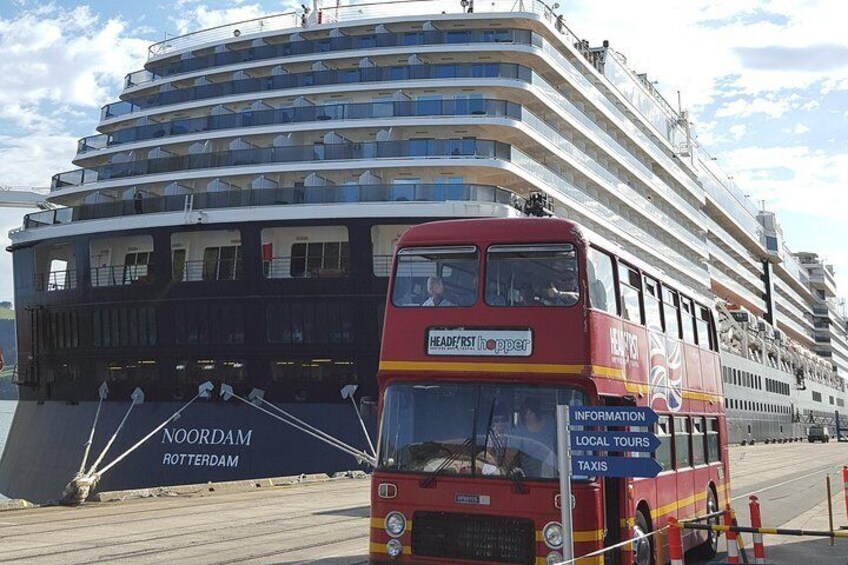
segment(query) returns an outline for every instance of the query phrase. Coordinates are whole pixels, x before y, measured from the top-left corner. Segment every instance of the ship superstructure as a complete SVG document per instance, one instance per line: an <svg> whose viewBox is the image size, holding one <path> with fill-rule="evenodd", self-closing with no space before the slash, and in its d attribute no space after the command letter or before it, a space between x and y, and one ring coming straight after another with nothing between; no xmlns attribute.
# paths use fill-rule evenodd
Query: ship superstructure
<svg viewBox="0 0 848 565"><path fill-rule="evenodd" d="M153 44L145 69L129 74L119 100L103 108L97 134L80 140L74 170L54 175L48 201L58 208L26 216L23 227L12 232L22 399L0 469L0 492L40 500L54 495L73 473L97 406L98 387L104 380L111 388L101 428L118 425L134 387L144 388L145 398L117 443L131 443L188 399L200 381L228 382L242 395L258 388L266 400L315 422L355 445L363 441L350 406L337 393L344 384L360 384L360 407L367 418L371 410L389 257L399 235L412 224L441 218L515 216L541 208L584 224L690 287L703 303L718 297L792 339L800 352L812 351L822 330L819 312L836 295L833 280L786 251L773 216L754 207L694 140L686 113L675 109L607 43L593 47L573 33L554 9L540 2L462 0L313 5L310 9L206 30ZM197 403L103 482L105 488L347 469L354 463L244 407L210 400ZM845 388L832 369L846 358L834 353L829 365L815 361L815 374L842 403ZM754 374L769 363L741 350L726 356ZM793 415L780 395L775 414L785 414L788 438ZM729 413L745 427L754 409ZM821 413L833 410L822 392ZM814 410L812 397L796 408Z"/></svg>

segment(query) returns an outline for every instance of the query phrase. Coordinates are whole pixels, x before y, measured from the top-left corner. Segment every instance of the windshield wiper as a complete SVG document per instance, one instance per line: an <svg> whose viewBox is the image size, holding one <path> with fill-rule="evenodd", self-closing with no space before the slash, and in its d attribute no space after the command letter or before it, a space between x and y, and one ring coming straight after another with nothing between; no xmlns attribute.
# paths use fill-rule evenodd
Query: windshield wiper
<svg viewBox="0 0 848 565"><path fill-rule="evenodd" d="M447 457L444 460L440 465L425 478L420 481L420 486L423 488L428 488L442 472L458 458L465 448L471 447L473 443L473 437L468 438L461 444Z"/></svg>
<svg viewBox="0 0 848 565"><path fill-rule="evenodd" d="M516 468L513 463L508 463L507 464L505 454L499 462L496 459L497 466L503 466L506 472L506 476L512 481L515 491L520 494L523 494L527 492L523 482L523 473ZM487 432L487 438L490 438L492 442L499 452L506 453L506 446L502 443L502 438L494 434L489 435Z"/></svg>

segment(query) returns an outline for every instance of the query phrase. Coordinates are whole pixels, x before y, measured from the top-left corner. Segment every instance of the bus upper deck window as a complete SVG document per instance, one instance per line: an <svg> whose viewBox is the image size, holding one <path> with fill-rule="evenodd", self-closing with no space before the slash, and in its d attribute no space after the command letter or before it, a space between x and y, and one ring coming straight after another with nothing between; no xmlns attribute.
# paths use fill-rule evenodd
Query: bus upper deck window
<svg viewBox="0 0 848 565"><path fill-rule="evenodd" d="M551 245L541 244L539 245L498 245L489 247L487 254L486 283L485 297L487 305L494 306L574 306L579 300L579 288L577 262L573 244L559 244Z"/></svg>
<svg viewBox="0 0 848 565"><path fill-rule="evenodd" d="M404 307L427 306L454 307L459 306L472 306L477 302L479 262L477 249L473 246L406 248L399 250L391 302L396 306Z"/></svg>
<svg viewBox="0 0 848 565"><path fill-rule="evenodd" d="M590 306L597 309L613 314L617 313L616 293L615 289L613 260L611 256L594 248L589 248L586 262L587 268L588 290Z"/></svg>

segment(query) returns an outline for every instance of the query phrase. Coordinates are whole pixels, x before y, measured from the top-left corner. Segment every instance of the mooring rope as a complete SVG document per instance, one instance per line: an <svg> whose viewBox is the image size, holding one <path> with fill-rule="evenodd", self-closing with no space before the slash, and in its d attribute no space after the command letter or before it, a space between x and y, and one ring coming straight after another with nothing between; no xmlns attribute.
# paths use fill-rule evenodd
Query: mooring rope
<svg viewBox="0 0 848 565"><path fill-rule="evenodd" d="M235 393L230 385L221 385L221 394L225 399L233 397L282 422L352 456L359 461L364 461L375 467L377 463L376 457L366 452L360 450L348 444L313 426L258 396L255 399L285 416L284 418L242 397Z"/></svg>
<svg viewBox="0 0 848 565"><path fill-rule="evenodd" d="M79 470L77 474L81 475L85 472L85 468L92 444L96 428L103 403L108 394L108 385L104 380L99 389L99 401L93 422L87 442L85 444L85 449Z"/></svg>

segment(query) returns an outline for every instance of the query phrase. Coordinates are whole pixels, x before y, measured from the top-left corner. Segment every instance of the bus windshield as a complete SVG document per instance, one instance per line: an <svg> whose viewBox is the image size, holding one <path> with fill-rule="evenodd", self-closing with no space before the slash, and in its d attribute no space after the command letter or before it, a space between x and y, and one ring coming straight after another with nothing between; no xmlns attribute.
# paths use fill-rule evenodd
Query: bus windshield
<svg viewBox="0 0 848 565"><path fill-rule="evenodd" d="M487 252L486 283L486 303L491 306L571 306L577 303L579 299L577 264L574 248L570 243L556 245L503 245L491 246Z"/></svg>
<svg viewBox="0 0 848 565"><path fill-rule="evenodd" d="M557 404L584 405L586 400L584 392L576 387L552 387L513 385L463 384L402 384L391 384L385 391L379 467L383 470L428 473L440 471L446 474L473 476L509 477L518 475L531 479L553 479L558 477L556 450L555 412Z"/></svg>
<svg viewBox="0 0 848 565"><path fill-rule="evenodd" d="M399 250L397 256L397 264L392 295L392 301L395 306L438 306L442 307L461 306L472 306L477 302L479 262L477 248L473 246L460 246L456 247L408 248Z"/></svg>

